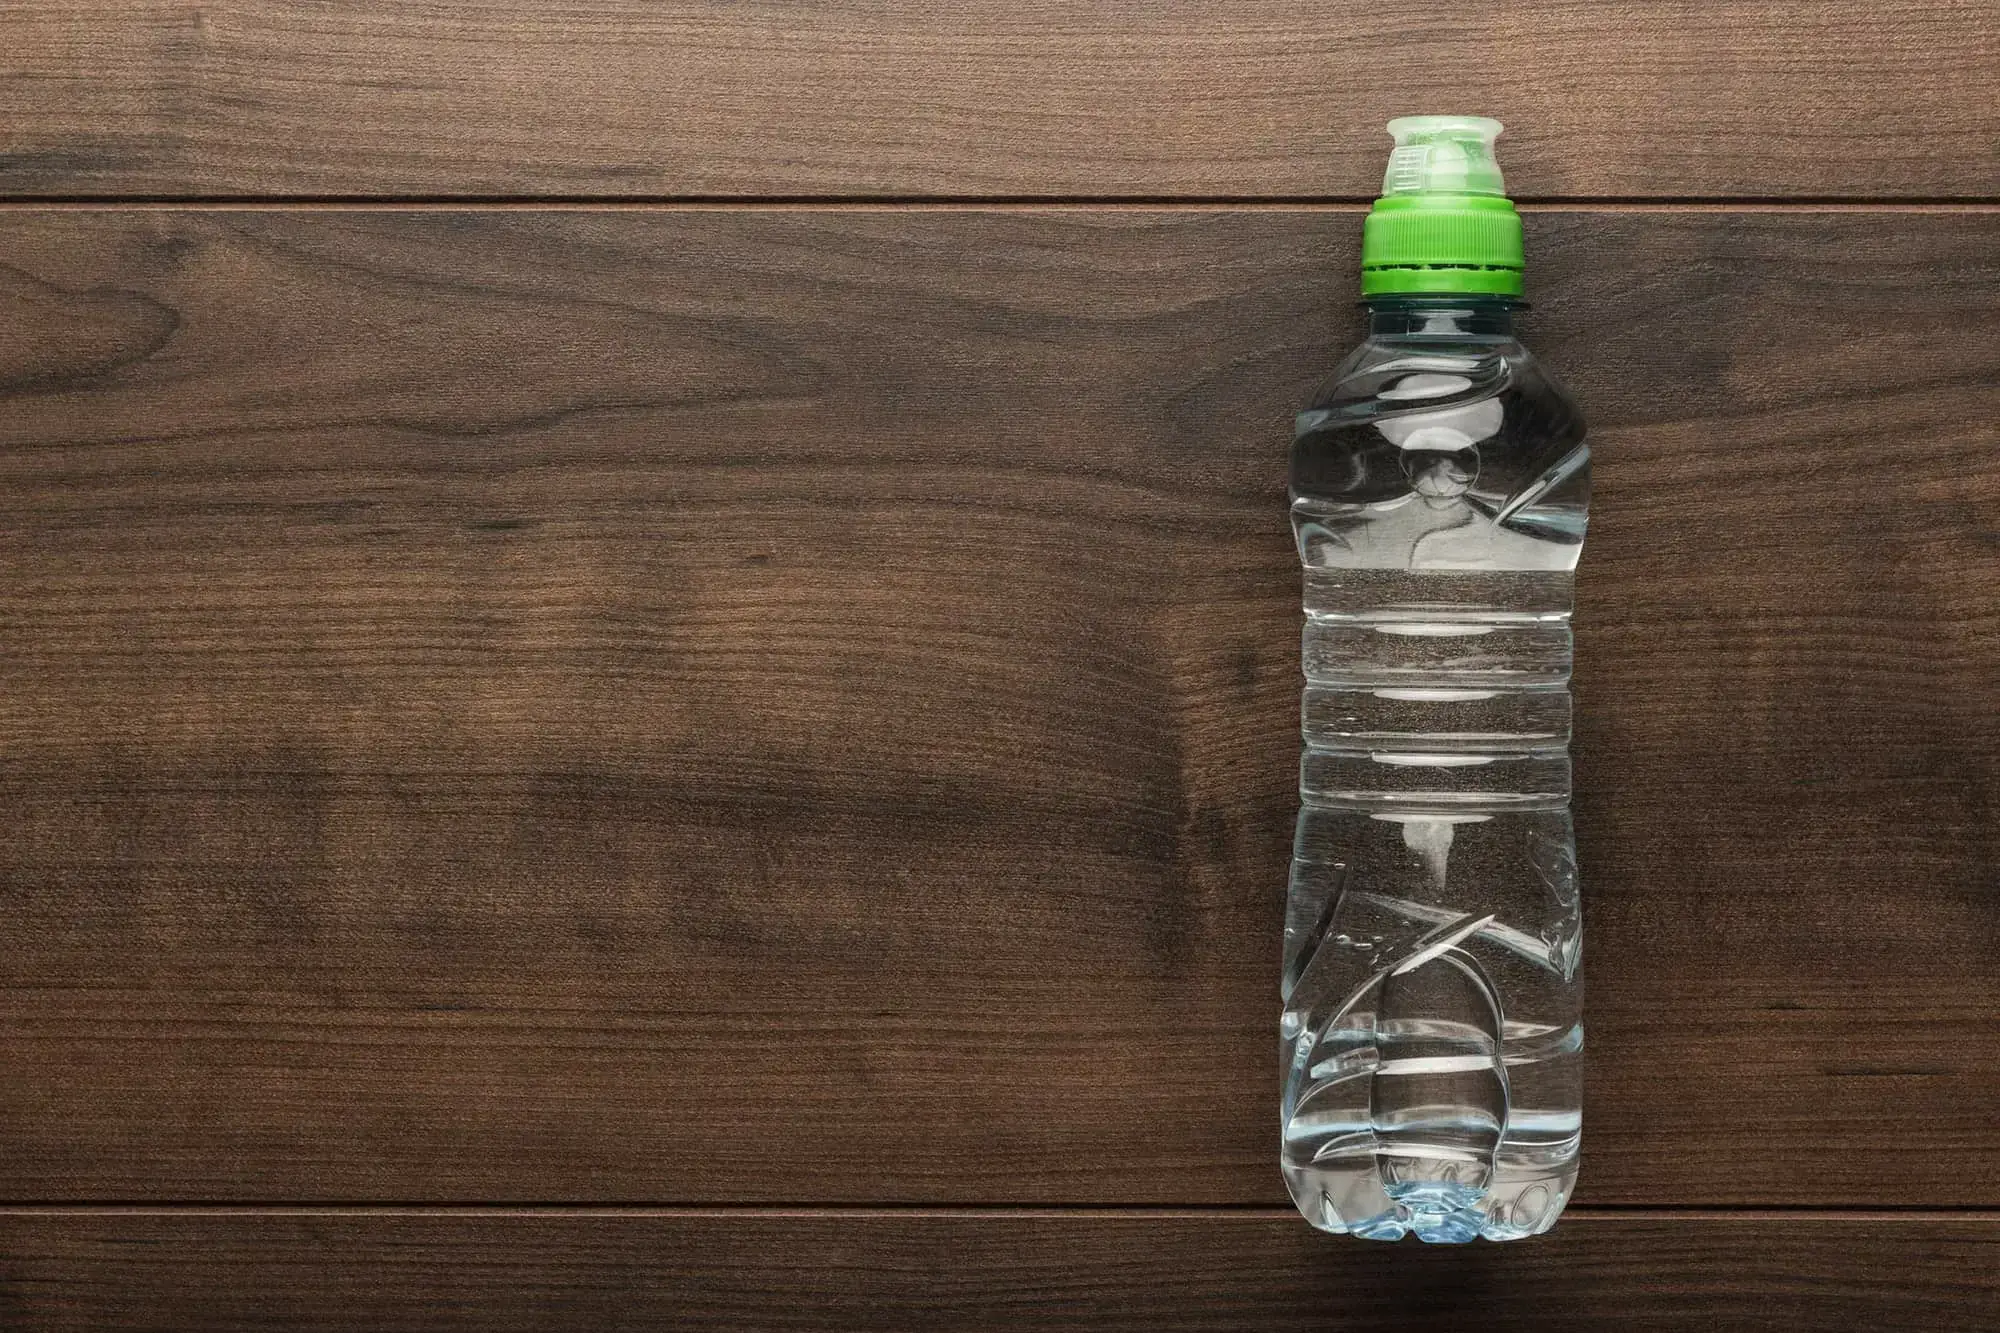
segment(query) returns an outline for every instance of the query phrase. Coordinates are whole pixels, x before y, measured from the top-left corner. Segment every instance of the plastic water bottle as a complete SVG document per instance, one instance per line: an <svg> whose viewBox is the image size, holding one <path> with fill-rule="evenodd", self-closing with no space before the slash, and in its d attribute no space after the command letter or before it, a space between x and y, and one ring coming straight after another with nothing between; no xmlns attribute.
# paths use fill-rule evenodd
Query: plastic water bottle
<svg viewBox="0 0 2000 1333"><path fill-rule="evenodd" d="M1589 457L1579 410L1513 334L1522 286L1522 229L1492 152L1500 124L1480 117L1398 119L1383 194L1365 223L1362 270L1370 333L1298 418L1291 471L1292 519L1305 573L1302 795L1287 909L1282 1013L1283 1171L1298 1208L1317 1227L1373 1239L1510 1240L1552 1227L1573 1189L1581 1127L1581 919L1570 810L1571 585L1586 527Z"/></svg>

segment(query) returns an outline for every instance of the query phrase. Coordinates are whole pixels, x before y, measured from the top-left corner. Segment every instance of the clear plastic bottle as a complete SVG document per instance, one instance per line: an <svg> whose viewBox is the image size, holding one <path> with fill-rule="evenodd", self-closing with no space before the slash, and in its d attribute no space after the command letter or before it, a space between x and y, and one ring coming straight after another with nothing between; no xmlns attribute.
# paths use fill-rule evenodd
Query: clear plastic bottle
<svg viewBox="0 0 2000 1333"><path fill-rule="evenodd" d="M1301 1212L1318 1227L1375 1239L1510 1240L1552 1227L1573 1188L1581 1126L1581 917L1569 802L1571 585L1585 530L1589 465L1583 420L1566 393L1513 336L1521 286L1520 228L1490 151L1501 126L1480 118L1420 117L1391 123L1397 146L1363 249L1370 334L1298 417L1291 478L1293 523L1305 571L1302 797L1287 911L1282 1021L1284 1175Z"/></svg>

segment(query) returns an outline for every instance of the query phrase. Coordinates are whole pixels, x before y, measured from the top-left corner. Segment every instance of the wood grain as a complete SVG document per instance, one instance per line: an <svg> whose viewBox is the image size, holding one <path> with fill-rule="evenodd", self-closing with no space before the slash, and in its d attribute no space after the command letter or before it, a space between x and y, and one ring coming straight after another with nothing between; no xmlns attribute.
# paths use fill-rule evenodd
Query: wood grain
<svg viewBox="0 0 2000 1333"><path fill-rule="evenodd" d="M0 1196L16 1200L1274 1202L1276 950L1295 781L1298 587L1282 505L1289 413L1356 333L1347 287L1359 216L1325 211L78 211L0 217L0 800ZM2000 773L2000 484L1996 213L1534 212L1534 339L1594 414L1600 485L1578 616L1580 828L1591 976L1585 1203L1993 1204L1999 1197L1995 776Z"/></svg>
<svg viewBox="0 0 2000 1333"><path fill-rule="evenodd" d="M2000 28L1985 4L1857 0L1537 0L1482 7L1426 0L1391 7L1312 0L1154 0L1142 5L1050 0L956 6L931 0L854 0L808 6L769 0L476 0L444 6L421 0L335 5L270 0L204 6L181 0L68 0L7 10L0 48L0 193L35 195L1042 196L1367 197L1379 186L1391 115L1474 108L1510 122L1505 165L1520 197L1993 197L2000 126Z"/></svg>
<svg viewBox="0 0 2000 1333"><path fill-rule="evenodd" d="M1363 1244L1321 1236L1279 1214L942 1214L870 1212L811 1215L555 1212L98 1212L71 1214L0 1214L1 1312L12 1326L51 1330L804 1328L809 1329L1069 1328L1238 1330L1256 1328L1601 1330L1605 1329L1921 1330L2000 1328L2000 1224L1992 1216L1852 1218L1802 1216L1570 1217L1556 1233L1528 1244L1470 1250Z"/></svg>

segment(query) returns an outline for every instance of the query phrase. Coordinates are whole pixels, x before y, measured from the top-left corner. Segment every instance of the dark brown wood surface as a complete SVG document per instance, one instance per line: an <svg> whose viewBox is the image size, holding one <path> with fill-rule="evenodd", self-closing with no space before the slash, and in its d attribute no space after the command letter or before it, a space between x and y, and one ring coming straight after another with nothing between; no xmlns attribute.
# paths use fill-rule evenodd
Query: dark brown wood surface
<svg viewBox="0 0 2000 1333"><path fill-rule="evenodd" d="M1257 1328L1593 1330L1597 1329L1934 1330L2000 1327L2000 1221L1917 1214L1871 1218L1763 1214L1680 1217L1573 1215L1543 1241L1468 1250L1373 1245L1320 1236L1280 1213L860 1212L789 1215L629 1212L20 1212L0 1213L0 1245L11 1265L0 1291L0 1316L10 1328L187 1330L784 1328L821 1330L1043 1328L1239 1330Z"/></svg>
<svg viewBox="0 0 2000 1333"><path fill-rule="evenodd" d="M685 1328L2000 1329L2000 10L1967 2L1526 0L1521 4L728 2L61 2L0 15L0 1329ZM1528 209L1532 343L1572 384L1592 420L1597 492L1578 594L1576 762L1589 976L1585 1156L1578 1199L1552 1236L1511 1246L1381 1246L1318 1236L1292 1215L1277 1176L1276 959L1296 781L1299 587L1283 509L1290 415L1358 334L1352 264L1395 113L1498 114L1509 184Z"/></svg>
<svg viewBox="0 0 2000 1333"><path fill-rule="evenodd" d="M1844 0L1529 0L1482 6L1426 0L1394 5L1295 0L1012 1L856 0L828 3L614 0L320 3L63 0L9 8L0 23L0 192L16 195L816 195L1364 197L1380 182L1387 118L1416 109L1480 108L1512 123L1506 164L1517 193L1529 197L1985 197L2000 187L1993 146L2000 141L2000 48L1990 3Z"/></svg>
<svg viewBox="0 0 2000 1333"><path fill-rule="evenodd" d="M1359 215L1349 210L112 211L14 211L0 218L0 789L13 831L0 846L0 1197L15 1200L1275 1204L1275 956L1295 782L1298 583L1282 503L1288 414L1357 332L1346 292ZM2000 770L2000 336L2000 216L1984 211L1728 212L1671 209L1534 212L1535 341L1589 405L1601 464L1578 616L1578 823L1588 890L1590 1060L1583 1204L2000 1205L1994 789Z"/></svg>

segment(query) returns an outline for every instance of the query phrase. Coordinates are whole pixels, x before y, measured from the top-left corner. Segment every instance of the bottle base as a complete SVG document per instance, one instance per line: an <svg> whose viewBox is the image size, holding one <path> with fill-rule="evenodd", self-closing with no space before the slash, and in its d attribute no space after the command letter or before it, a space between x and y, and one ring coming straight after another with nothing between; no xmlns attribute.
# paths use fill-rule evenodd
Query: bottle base
<svg viewBox="0 0 2000 1333"><path fill-rule="evenodd" d="M1573 1164L1565 1170L1541 1176L1501 1181L1486 1189L1443 1181L1385 1186L1375 1169L1285 1168L1290 1193L1305 1220L1323 1231L1392 1242L1412 1235L1425 1243L1454 1244L1476 1240L1509 1241L1540 1234L1554 1227L1574 1186L1577 1171Z"/></svg>

